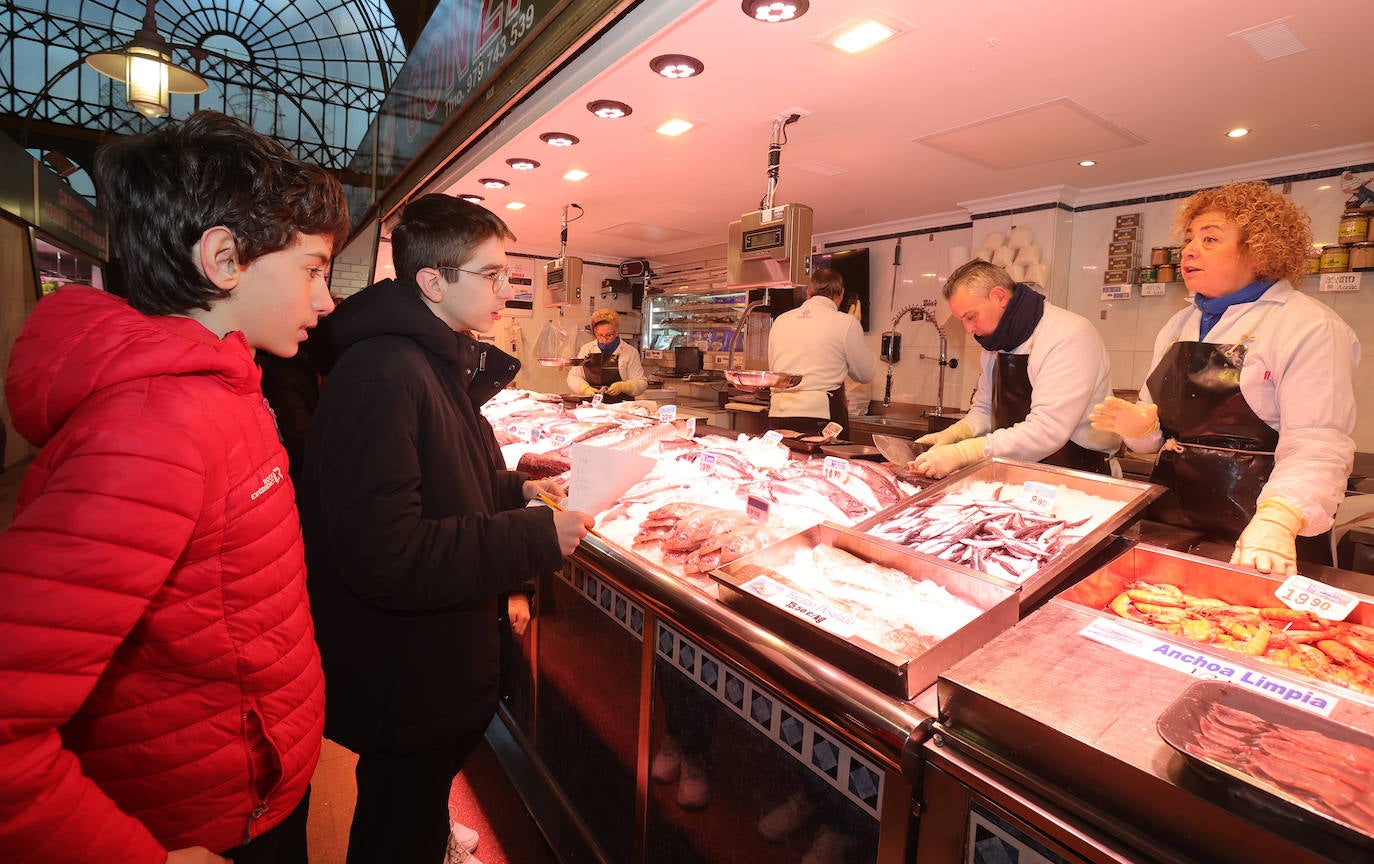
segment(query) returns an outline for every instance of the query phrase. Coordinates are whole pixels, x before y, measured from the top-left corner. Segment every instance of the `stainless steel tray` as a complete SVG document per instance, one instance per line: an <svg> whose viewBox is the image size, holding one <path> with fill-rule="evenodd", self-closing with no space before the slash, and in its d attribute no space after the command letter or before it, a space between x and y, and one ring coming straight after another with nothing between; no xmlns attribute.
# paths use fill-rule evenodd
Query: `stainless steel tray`
<svg viewBox="0 0 1374 864"><path fill-rule="evenodd" d="M766 627L871 686L897 698L910 699L934 684L941 672L1016 623L1018 612L1015 591L982 579L969 571L926 556L917 557L902 549L879 544L862 534L827 523L813 527L712 571L721 601ZM800 550L826 544L867 560L937 584L983 610L982 614L926 650L913 655L891 649L860 637L838 635L761 597L745 586L757 575L757 567L773 568L789 560Z"/></svg>
<svg viewBox="0 0 1374 864"><path fill-rule="evenodd" d="M1156 726L1161 738L1202 774L1226 787L1236 798L1265 811L1265 817L1291 818L1305 827L1327 830L1368 848L1374 848L1374 737L1232 684L1206 681L1192 685L1159 718ZM1243 731L1223 720L1238 721ZM1335 800L1353 794L1354 800ZM1339 756L1331 755L1336 748L1342 748Z"/></svg>
<svg viewBox="0 0 1374 864"><path fill-rule="evenodd" d="M1114 478L1087 472L993 457L963 469L857 524L854 529L869 536L877 543L897 548L926 560L934 560L1019 591L1021 610L1027 610L1058 586L1059 578L1078 562L1107 544L1116 530L1136 516L1164 491L1163 487L1145 482ZM902 515L914 506L950 492L956 492L980 480L1020 486L1032 481L1056 487L1060 485L1117 503L1118 507L1111 515L1020 582L945 561L871 534L872 529Z"/></svg>

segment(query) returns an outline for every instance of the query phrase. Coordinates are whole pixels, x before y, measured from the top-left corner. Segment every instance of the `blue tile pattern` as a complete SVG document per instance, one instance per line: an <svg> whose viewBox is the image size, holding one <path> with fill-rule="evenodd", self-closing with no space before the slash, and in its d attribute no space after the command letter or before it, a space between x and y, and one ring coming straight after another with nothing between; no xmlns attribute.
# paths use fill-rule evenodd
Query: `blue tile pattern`
<svg viewBox="0 0 1374 864"><path fill-rule="evenodd" d="M667 624L659 621L655 638L657 654L769 738L779 749L798 761L843 794L877 822L885 775L877 766L832 736L799 710L739 670L722 660Z"/></svg>
<svg viewBox="0 0 1374 864"><path fill-rule="evenodd" d="M574 588L595 608L600 609L607 617L642 642L645 616L644 608L614 586L578 566L565 566L559 573L560 577Z"/></svg>

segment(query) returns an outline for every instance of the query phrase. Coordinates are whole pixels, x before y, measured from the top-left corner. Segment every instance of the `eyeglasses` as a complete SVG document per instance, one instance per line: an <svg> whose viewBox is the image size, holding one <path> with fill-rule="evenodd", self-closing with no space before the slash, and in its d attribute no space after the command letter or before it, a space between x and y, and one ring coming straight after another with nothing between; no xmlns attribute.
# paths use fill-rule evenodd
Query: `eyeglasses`
<svg viewBox="0 0 1374 864"><path fill-rule="evenodd" d="M436 265L434 269L441 271L450 271L460 273L467 273L471 275L476 275L486 280L493 294L498 294L508 283L510 274L508 269L503 269L492 272L475 271L462 268L441 266Z"/></svg>

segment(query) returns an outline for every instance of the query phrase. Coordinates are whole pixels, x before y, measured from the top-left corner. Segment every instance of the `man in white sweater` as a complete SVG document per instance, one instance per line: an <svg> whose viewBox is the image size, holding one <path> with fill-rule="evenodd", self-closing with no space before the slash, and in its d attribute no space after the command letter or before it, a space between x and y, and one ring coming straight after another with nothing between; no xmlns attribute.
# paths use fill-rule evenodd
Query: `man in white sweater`
<svg viewBox="0 0 1374 864"><path fill-rule="evenodd" d="M1111 456L1120 445L1120 436L1092 428L1088 416L1093 406L1110 394L1109 359L1102 338L1086 318L1049 304L1034 287L1015 282L1004 269L977 259L955 270L942 289L951 311L982 346L981 374L968 416L946 429L918 438L917 442L933 446L910 464L909 470L939 479L989 455L1111 474Z"/></svg>

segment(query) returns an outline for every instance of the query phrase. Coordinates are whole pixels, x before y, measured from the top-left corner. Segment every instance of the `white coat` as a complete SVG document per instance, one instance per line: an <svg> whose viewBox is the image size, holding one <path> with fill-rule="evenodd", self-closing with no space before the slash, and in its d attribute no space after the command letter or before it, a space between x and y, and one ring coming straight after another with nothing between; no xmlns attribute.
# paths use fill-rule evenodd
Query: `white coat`
<svg viewBox="0 0 1374 864"><path fill-rule="evenodd" d="M769 331L768 350L770 371L802 374L802 381L793 389L774 391L771 396L769 414L773 417L800 417L826 419L830 417L828 393L843 385L846 375L860 383L871 382L876 372L876 359L865 343L862 327L858 319L849 314L839 311L834 301L825 296L816 296L808 299L800 306L777 317Z"/></svg>
<svg viewBox="0 0 1374 864"><path fill-rule="evenodd" d="M638 350L623 339L614 351L621 380L631 383L634 389L631 395L638 396L647 389L647 380ZM580 393L582 385L587 383L581 367L573 366L568 370L567 381L571 393ZM577 357L587 357L601 352L599 344L594 339L582 346L578 353Z"/></svg>

